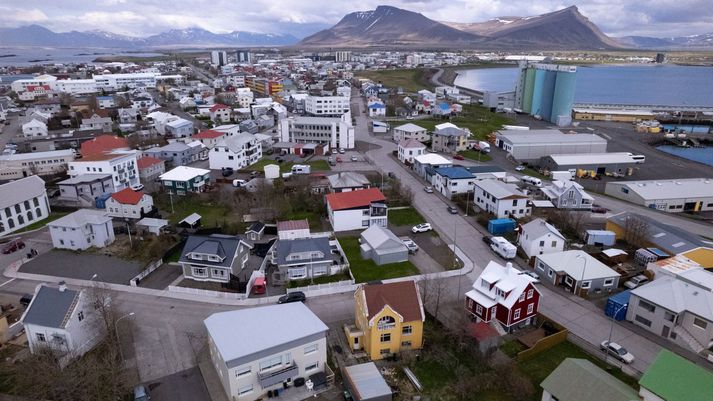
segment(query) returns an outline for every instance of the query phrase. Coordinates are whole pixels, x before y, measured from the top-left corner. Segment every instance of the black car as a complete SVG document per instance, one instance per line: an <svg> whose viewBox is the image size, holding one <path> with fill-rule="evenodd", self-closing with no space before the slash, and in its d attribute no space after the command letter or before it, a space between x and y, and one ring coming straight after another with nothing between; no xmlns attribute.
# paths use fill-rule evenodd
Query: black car
<svg viewBox="0 0 713 401"><path fill-rule="evenodd" d="M33 295L29 294L25 294L21 297L20 302L20 303L23 307L27 308L31 302L33 298Z"/></svg>
<svg viewBox="0 0 713 401"><path fill-rule="evenodd" d="M306 298L306 297L304 293L299 291L295 291L295 292L290 293L279 298L278 300L278 304L297 302L305 302Z"/></svg>
<svg viewBox="0 0 713 401"><path fill-rule="evenodd" d="M234 174L234 170L231 168L223 168L222 171L222 176L224 177L228 177Z"/></svg>
<svg viewBox="0 0 713 401"><path fill-rule="evenodd" d="M487 245L491 245L492 244L492 240L490 236L483 236L482 239Z"/></svg>

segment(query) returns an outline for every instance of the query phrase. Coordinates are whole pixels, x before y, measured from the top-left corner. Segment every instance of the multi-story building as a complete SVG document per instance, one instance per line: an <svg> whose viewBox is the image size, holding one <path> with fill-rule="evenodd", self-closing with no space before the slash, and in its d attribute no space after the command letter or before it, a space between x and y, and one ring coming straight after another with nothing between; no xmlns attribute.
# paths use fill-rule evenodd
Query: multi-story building
<svg viewBox="0 0 713 401"><path fill-rule="evenodd" d="M45 188L45 184L43 180L37 176L32 176L21 179L0 185L0 237L23 228L37 221L43 220L49 216L50 208Z"/></svg>
<svg viewBox="0 0 713 401"><path fill-rule="evenodd" d="M254 135L246 133L240 133L224 139L215 146L209 153L209 163L210 169L215 169L232 168L236 170L245 168L257 162L262 156L262 148L261 144Z"/></svg>
<svg viewBox="0 0 713 401"><path fill-rule="evenodd" d="M553 181L552 184L545 186L542 190L543 194L551 201L556 208L581 210L586 209L591 209L594 201L594 198L585 191L581 185L573 181Z"/></svg>
<svg viewBox="0 0 713 401"><path fill-rule="evenodd" d="M26 138L40 138L48 136L48 132L47 123L43 122L36 119L32 119L32 120L22 125L22 136Z"/></svg>
<svg viewBox="0 0 713 401"><path fill-rule="evenodd" d="M316 143L327 144L334 149L340 148L351 149L355 146L354 129L351 119L351 113L346 113L340 117L310 117L300 116L283 119L280 122L281 141L285 142L302 143Z"/></svg>
<svg viewBox="0 0 713 401"><path fill-rule="evenodd" d="M107 173L99 174L82 174L69 178L58 183L60 193L58 199L67 202L72 202L79 206L86 207L95 207L96 198L113 191L113 179L111 174Z"/></svg>
<svg viewBox="0 0 713 401"><path fill-rule="evenodd" d="M194 127L192 122L188 120L182 118L178 118L165 124L165 134L170 137L175 138L183 138L192 136L194 132Z"/></svg>
<svg viewBox="0 0 713 401"><path fill-rule="evenodd" d="M247 265L251 250L253 246L242 238L237 236L219 235L214 234L210 236L203 236L193 235L188 238L178 261L182 267L184 277L190 279L198 281L209 281L223 283L228 283L242 271Z"/></svg>
<svg viewBox="0 0 713 401"><path fill-rule="evenodd" d="M421 142L427 142L430 138L427 129L412 123L407 123L394 128L393 130L394 136L394 141L398 143L402 141L412 139Z"/></svg>
<svg viewBox="0 0 713 401"><path fill-rule="evenodd" d="M93 79L65 79L54 81L51 85L55 91L79 95L96 93L100 91L98 87L97 82Z"/></svg>
<svg viewBox="0 0 713 401"><path fill-rule="evenodd" d="M352 191L327 194L326 198L329 220L335 232L365 229L372 225L378 225L386 228L388 217L388 211L386 203L386 199L382 192L377 188L369 188Z"/></svg>
<svg viewBox="0 0 713 401"><path fill-rule="evenodd" d="M443 123L435 126L432 137L432 149L436 152L441 152L453 154L466 150L469 133L462 129L451 123Z"/></svg>
<svg viewBox="0 0 713 401"><path fill-rule="evenodd" d="M338 117L350 111L350 98L341 96L310 96L312 95L306 97L305 102L305 113L314 116Z"/></svg>
<svg viewBox="0 0 713 401"><path fill-rule="evenodd" d="M214 130L206 130L192 136L192 139L199 141L207 148L212 149L222 140L227 136L227 133L225 132Z"/></svg>
<svg viewBox="0 0 713 401"><path fill-rule="evenodd" d="M547 253L554 253L564 251L565 238L555 227L540 218L537 218L521 226L518 238L518 243L529 258Z"/></svg>
<svg viewBox="0 0 713 401"><path fill-rule="evenodd" d="M407 139L399 142L397 151L398 157L401 162L405 164L412 165L414 162L414 158L426 153L426 146L420 142L414 139Z"/></svg>
<svg viewBox="0 0 713 401"><path fill-rule="evenodd" d="M71 178L82 174L95 173L108 173L112 175L113 184L114 188L112 192L118 191L131 186L139 184L139 178L137 164L137 151L128 151L114 150L114 151L92 154L69 163L69 168L68 172Z"/></svg>
<svg viewBox="0 0 713 401"><path fill-rule="evenodd" d="M202 150L202 146L190 146L182 142L173 142L161 147L151 148L143 152L145 155L165 161L170 167L184 166L199 160Z"/></svg>
<svg viewBox="0 0 713 401"><path fill-rule="evenodd" d="M59 150L42 152L24 153L18 153L7 155L0 155L0 179L4 180L17 179L34 175L47 175L60 174L67 171L69 163L75 160L75 151L71 149Z"/></svg>
<svg viewBox="0 0 713 401"><path fill-rule="evenodd" d="M158 177L162 182L165 189L170 193L180 195L184 195L188 192L203 192L205 188L210 182L210 170L189 167L187 166L178 166Z"/></svg>
<svg viewBox="0 0 713 401"><path fill-rule="evenodd" d="M96 84L97 90L113 91L120 90L124 88L132 89L139 88L156 88L156 78L161 74L155 73L128 73L126 74L110 74L94 75L93 78Z"/></svg>
<svg viewBox="0 0 713 401"><path fill-rule="evenodd" d="M466 168L458 166L459 167L447 167L435 169L431 180L434 190L446 197L450 199L455 195L460 194L465 194L469 192L473 192L476 179L474 175L469 171Z"/></svg>
<svg viewBox="0 0 713 401"><path fill-rule="evenodd" d="M222 51L214 50L212 51L211 52L211 63L217 66L223 66L227 64L228 62L227 51Z"/></svg>
<svg viewBox="0 0 713 401"><path fill-rule="evenodd" d="M209 109L210 115L211 120L217 123L225 123L230 122L231 118L231 108L223 104L215 104Z"/></svg>
<svg viewBox="0 0 713 401"><path fill-rule="evenodd" d="M79 209L79 210L48 223L49 230L54 248L60 249L79 250L85 250L91 247L103 248L114 242L115 238L112 220L106 211L89 209Z"/></svg>
<svg viewBox="0 0 713 401"><path fill-rule="evenodd" d="M548 281L554 285L563 287L567 291L582 296L591 293L597 294L610 292L616 289L621 275L587 253L580 250L570 250L562 252L545 253L536 256L534 269L543 281Z"/></svg>
<svg viewBox="0 0 713 401"><path fill-rule="evenodd" d="M96 129L106 133L111 133L113 129L113 122L111 118L107 116L102 116L97 113L93 113L89 118L83 118L81 123L80 128L84 130L91 130ZM102 114L106 115L105 110Z"/></svg>
<svg viewBox="0 0 713 401"><path fill-rule="evenodd" d="M139 173L140 180L147 182L151 181L159 176L165 172L165 161L154 157L148 156L143 156L137 160L137 165Z"/></svg>
<svg viewBox="0 0 713 401"><path fill-rule="evenodd" d="M333 193L346 192L369 188L371 184L368 178L364 175L360 173L352 172L339 172L335 174L327 176L329 183L329 192Z"/></svg>
<svg viewBox="0 0 713 401"><path fill-rule="evenodd" d="M311 395L322 390L322 381L317 377L324 377L325 373L332 374L327 364L327 345L326 338L328 327L301 302L244 309L213 314L204 321L208 334L208 344L212 363L217 372L217 376L228 398L232 400L251 401L267 398L267 394L278 392L281 396L289 397L300 389L292 384L298 377L311 380L315 385ZM246 341L235 339L251 339Z"/></svg>
<svg viewBox="0 0 713 401"><path fill-rule="evenodd" d="M116 217L122 219L139 219L143 218L145 214L150 213L153 209L153 199L151 195L146 194L141 191L137 191L131 188L126 188L122 190L114 193L106 200L105 206L107 213L110 217Z"/></svg>
<svg viewBox="0 0 713 401"><path fill-rule="evenodd" d="M521 192L517 186L494 179L486 179L474 182L474 202L478 207L487 212L493 214L498 218L512 217L518 218L530 215L532 209L528 204L529 199L525 194Z"/></svg>

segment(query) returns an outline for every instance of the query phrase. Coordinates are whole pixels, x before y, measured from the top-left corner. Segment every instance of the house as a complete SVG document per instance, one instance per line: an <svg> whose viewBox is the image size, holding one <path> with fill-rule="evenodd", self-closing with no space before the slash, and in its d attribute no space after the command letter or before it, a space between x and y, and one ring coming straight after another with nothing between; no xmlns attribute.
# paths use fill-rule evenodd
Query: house
<svg viewBox="0 0 713 401"><path fill-rule="evenodd" d="M48 223L49 230L54 248L58 249L81 250L85 250L91 247L103 248L114 242L115 238L112 220L106 211L89 209L80 209L67 215Z"/></svg>
<svg viewBox="0 0 713 401"><path fill-rule="evenodd" d="M443 167L441 168L433 169L433 174L431 180L435 191L450 199L455 195L460 194L465 194L474 190L475 178L465 167Z"/></svg>
<svg viewBox="0 0 713 401"><path fill-rule="evenodd" d="M228 399L246 401L266 399L268 392L279 391L284 396L290 396L290 392L297 392L298 388L289 384L299 377L309 380L315 385L315 391L323 385L325 373L331 373L327 364L327 345L326 338L328 327L308 308L301 302L257 307L212 314L204 321L208 334L208 346L213 367L217 370L217 376Z"/></svg>
<svg viewBox="0 0 713 401"><path fill-rule="evenodd" d="M235 170L243 169L255 163L262 158L262 148L261 144L254 135L246 133L240 133L235 135L221 140L209 153L209 163L210 169L216 169L231 168Z"/></svg>
<svg viewBox="0 0 713 401"><path fill-rule="evenodd" d="M423 341L423 326L425 319L425 314L418 286L416 282L410 280L385 284L363 284L355 291L355 325L344 327L351 351L363 350L371 360L379 360L406 351L422 349Z"/></svg>
<svg viewBox="0 0 713 401"><path fill-rule="evenodd" d="M367 105L368 113L370 118L377 117L382 117L386 115L386 107L383 102L379 101L373 101Z"/></svg>
<svg viewBox="0 0 713 401"><path fill-rule="evenodd" d="M139 112L133 108L120 108L117 112L117 116L118 120L121 125L132 124L136 124L138 120L137 116Z"/></svg>
<svg viewBox="0 0 713 401"><path fill-rule="evenodd" d="M116 150L130 150L127 139L113 135L103 134L89 140L82 142L80 146L80 153L84 156L99 154Z"/></svg>
<svg viewBox="0 0 713 401"><path fill-rule="evenodd" d="M31 353L36 354L44 349L49 349L56 353L59 360L60 365L65 365L71 360L82 356L100 342L106 334L103 319L88 293L84 290L77 290L69 289L63 281L57 287L41 284L36 287L33 298L22 316L21 321L24 328Z"/></svg>
<svg viewBox="0 0 713 401"><path fill-rule="evenodd" d="M277 221L277 231L279 240L288 240L302 238L309 238L311 234L309 226L309 223L307 219L301 220Z"/></svg>
<svg viewBox="0 0 713 401"><path fill-rule="evenodd" d="M666 349L662 349L656 358L643 375L639 381L639 395L643 401L684 401L709 399L713 391L713 374L704 368Z"/></svg>
<svg viewBox="0 0 713 401"><path fill-rule="evenodd" d="M521 226L518 238L518 244L529 258L547 253L563 252L566 239L555 227L539 217Z"/></svg>
<svg viewBox="0 0 713 401"><path fill-rule="evenodd" d="M326 195L326 199L329 219L335 232L363 229L373 225L386 226L388 213L385 197L378 188L370 188L353 191L329 194Z"/></svg>
<svg viewBox="0 0 713 401"><path fill-rule="evenodd" d="M70 177L75 177L82 174L95 173L108 173L112 175L113 185L113 192L135 185L139 184L139 179L136 160L138 151L125 151L115 150L113 151L87 155L80 159L70 162L68 172Z"/></svg>
<svg viewBox="0 0 713 401"><path fill-rule="evenodd" d="M104 194L113 192L114 189L113 184L112 175L107 173L99 174L83 174L61 181L57 184L59 188L60 192L58 199L63 201L72 202L82 207L94 207L96 198Z"/></svg>
<svg viewBox="0 0 713 401"><path fill-rule="evenodd" d="M80 125L80 129L99 129L106 133L111 133L113 128L113 123L110 117L106 116L102 116L95 112L88 118L83 118Z"/></svg>
<svg viewBox="0 0 713 401"><path fill-rule="evenodd" d="M50 207L45 188L45 182L37 176L30 176L25 178L13 181L0 185L0 227L0 236L6 235L48 217L50 213Z"/></svg>
<svg viewBox="0 0 713 401"><path fill-rule="evenodd" d="M248 240L253 241L258 241L262 239L265 234L265 230L266 226L263 222L254 222L246 230L245 234Z"/></svg>
<svg viewBox="0 0 713 401"><path fill-rule="evenodd" d="M124 219L140 219L153 210L153 199L150 195L142 193L144 191L137 191L131 188L126 188L122 190L111 194L110 198L106 200L106 210L109 216Z"/></svg>
<svg viewBox="0 0 713 401"><path fill-rule="evenodd" d="M549 253L536 256L534 271L544 280L550 281L554 285L564 287L566 291L583 296L591 292L597 294L603 292L610 292L618 287L620 274L605 265L582 250L571 250L563 252Z"/></svg>
<svg viewBox="0 0 713 401"><path fill-rule="evenodd" d="M333 249L338 249L337 241L323 236L310 236L301 238L279 239L275 245L271 254L271 264L276 265L277 270L273 276L273 282L280 282L333 275L332 266L344 266L345 260L339 252L333 254ZM335 247L331 247L333 242Z"/></svg>
<svg viewBox="0 0 713 401"><path fill-rule="evenodd" d="M224 283L230 282L232 277L237 276L247 265L252 245L240 237L216 234L208 236L191 235L187 239L178 262L182 267L184 277L191 280Z"/></svg>
<svg viewBox="0 0 713 401"><path fill-rule="evenodd" d="M573 181L553 181L553 183L542 188L542 191L546 197L550 200L555 207L561 209L590 210L595 199L585 191L581 185Z"/></svg>
<svg viewBox="0 0 713 401"><path fill-rule="evenodd" d="M97 96L96 98L97 106L99 109L103 109L114 108L116 105L113 96Z"/></svg>
<svg viewBox="0 0 713 401"><path fill-rule="evenodd" d="M606 183L605 194L636 204L670 213L713 211L713 178L690 178L688 179L633 181L614 181Z"/></svg>
<svg viewBox="0 0 713 401"><path fill-rule="evenodd" d="M370 188L371 185L368 179L363 174L354 172L339 172L335 174L327 176L331 193L349 192L351 191Z"/></svg>
<svg viewBox="0 0 713 401"><path fill-rule="evenodd" d="M360 246L360 254L363 259L371 259L378 265L403 262L408 260L408 249L401 239L400 239L388 229L377 225L372 225L361 233L359 238Z"/></svg>
<svg viewBox="0 0 713 401"><path fill-rule="evenodd" d="M497 262L491 261L472 285L472 289L465 294L465 309L477 321L482 321L488 323L492 321L497 322L508 332L534 323L534 318L537 314L541 294L534 284L535 279L518 271L508 262L504 267Z"/></svg>
<svg viewBox="0 0 713 401"><path fill-rule="evenodd" d="M627 320L644 329L672 341L681 346L698 352L713 346L713 273L702 269L691 269L675 275L662 274L653 281L632 290L627 311Z"/></svg>
<svg viewBox="0 0 713 401"><path fill-rule="evenodd" d="M422 143L415 139L408 139L399 141L397 154L399 159L402 163L410 165L414 163L414 158L426 153L426 146L422 144Z"/></svg>
<svg viewBox="0 0 713 401"><path fill-rule="evenodd" d="M174 167L181 166L185 166L199 160L199 154L202 148L190 146L182 142L173 142L163 146L151 148L145 151L144 150L144 155L165 161L170 166Z"/></svg>
<svg viewBox="0 0 713 401"><path fill-rule="evenodd" d="M166 126L169 122L179 119L180 117L173 115L174 114L158 111L154 111L146 114L146 121L153 124L153 127L159 135L166 135L167 131Z"/></svg>
<svg viewBox="0 0 713 401"><path fill-rule="evenodd" d="M32 119L32 120L22 125L22 131L23 137L28 138L48 137L48 129L46 123L40 121L36 119Z"/></svg>
<svg viewBox="0 0 713 401"><path fill-rule="evenodd" d="M213 149L220 141L226 138L227 133L219 131L213 130L206 130L193 135L192 139L200 141L205 147L209 149Z"/></svg>
<svg viewBox="0 0 713 401"><path fill-rule="evenodd" d="M415 156L414 159L413 169L417 175L429 182L431 182L428 177L427 168L435 169L445 167L452 167L454 162L438 154L432 153L426 153L419 156Z"/></svg>
<svg viewBox="0 0 713 401"><path fill-rule="evenodd" d="M493 214L498 218L503 218L507 217L518 218L530 215L531 209L528 197L520 191L518 187L512 184L505 183L495 179L485 179L474 183L475 188L474 192L475 204L483 210Z"/></svg>
<svg viewBox="0 0 713 401"><path fill-rule="evenodd" d="M432 143L431 147L433 151L454 154L463 151L467 149L467 139L470 134L469 132L456 126L455 124L449 123L443 123L435 126L432 137Z"/></svg>
<svg viewBox="0 0 713 401"><path fill-rule="evenodd" d="M165 172L165 161L158 158L153 157L149 156L143 156L137 160L137 165L139 173L140 180L144 182L152 181L159 176Z"/></svg>
<svg viewBox="0 0 713 401"><path fill-rule="evenodd" d="M178 118L173 120L166 123L165 128L165 134L167 137L178 138L183 138L190 137L194 132L193 122L182 118Z"/></svg>
<svg viewBox="0 0 713 401"><path fill-rule="evenodd" d="M180 195L184 195L188 192L201 192L205 191L205 187L210 184L210 170L203 169L184 166L178 166L158 177L162 182L165 189L170 193Z"/></svg>
<svg viewBox="0 0 713 401"><path fill-rule="evenodd" d="M630 386L619 380L587 359L567 358L550 373L540 385L543 389L542 401L638 401L639 397L636 391Z"/></svg>
<svg viewBox="0 0 713 401"><path fill-rule="evenodd" d="M379 369L373 362L369 362L350 366L342 367L342 375L344 379L344 385L354 401L391 401L393 398L392 389L384 379Z"/></svg>
<svg viewBox="0 0 713 401"><path fill-rule="evenodd" d="M212 121L218 123L225 123L230 122L231 118L231 108L223 104L216 104L209 108L211 122Z"/></svg>
<svg viewBox="0 0 713 401"><path fill-rule="evenodd" d="M407 123L394 128L393 131L394 136L393 138L396 143L412 139L421 142L426 142L430 140L429 134L427 129L412 123Z"/></svg>

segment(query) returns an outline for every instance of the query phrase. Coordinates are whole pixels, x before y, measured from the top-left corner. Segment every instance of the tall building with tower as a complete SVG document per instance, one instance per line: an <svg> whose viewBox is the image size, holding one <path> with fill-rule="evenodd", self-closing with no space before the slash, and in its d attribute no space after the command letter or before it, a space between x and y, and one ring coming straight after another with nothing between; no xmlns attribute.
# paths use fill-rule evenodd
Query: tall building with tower
<svg viewBox="0 0 713 401"><path fill-rule="evenodd" d="M236 53L236 62L240 64L247 63L249 63L248 64L252 62L251 55L250 51L246 50L237 50Z"/></svg>
<svg viewBox="0 0 713 401"><path fill-rule="evenodd" d="M571 124L572 119L571 115L574 98L577 66L572 66L521 62L519 76L516 86L515 99L515 108L523 111L523 112L553 123L559 126L565 126Z"/></svg>
<svg viewBox="0 0 713 401"><path fill-rule="evenodd" d="M211 52L211 63L218 66L222 66L227 64L227 55L226 51L221 51L215 50Z"/></svg>

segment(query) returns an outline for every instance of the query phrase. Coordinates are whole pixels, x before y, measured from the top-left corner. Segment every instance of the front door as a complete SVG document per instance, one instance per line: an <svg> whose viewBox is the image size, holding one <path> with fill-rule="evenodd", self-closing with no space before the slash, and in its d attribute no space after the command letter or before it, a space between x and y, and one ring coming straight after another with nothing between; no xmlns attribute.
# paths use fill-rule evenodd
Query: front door
<svg viewBox="0 0 713 401"><path fill-rule="evenodd" d="M670 328L667 326L663 326L662 333L661 335L666 338L668 338L670 333Z"/></svg>

